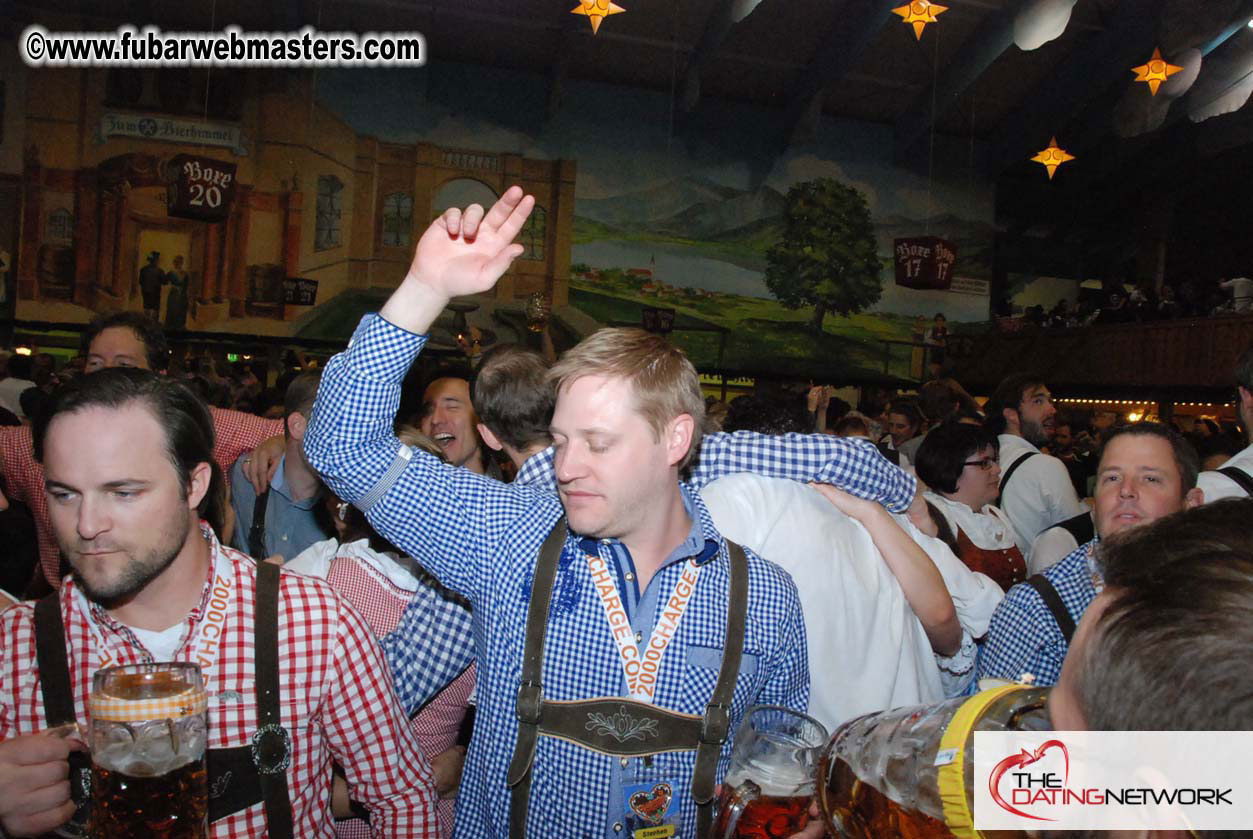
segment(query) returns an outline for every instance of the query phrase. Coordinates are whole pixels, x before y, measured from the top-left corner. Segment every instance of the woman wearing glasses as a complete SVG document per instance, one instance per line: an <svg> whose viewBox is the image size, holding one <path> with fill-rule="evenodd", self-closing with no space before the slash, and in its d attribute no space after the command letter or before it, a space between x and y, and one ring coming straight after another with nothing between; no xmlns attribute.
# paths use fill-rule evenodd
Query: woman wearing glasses
<svg viewBox="0 0 1253 839"><path fill-rule="evenodd" d="M986 574L1005 590L1027 578L1026 562L1013 540L1013 528L1003 512L994 505L999 496L1000 469L997 462L998 450L996 438L977 426L947 421L931 430L925 437L916 454L915 468L917 475L929 488L925 495L930 504L940 535L970 569Z"/></svg>

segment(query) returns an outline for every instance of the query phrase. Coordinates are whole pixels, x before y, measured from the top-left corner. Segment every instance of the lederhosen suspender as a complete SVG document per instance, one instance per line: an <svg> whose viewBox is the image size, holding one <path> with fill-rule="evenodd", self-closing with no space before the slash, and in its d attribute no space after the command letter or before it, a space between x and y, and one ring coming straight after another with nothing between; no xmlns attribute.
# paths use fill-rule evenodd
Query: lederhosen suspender
<svg viewBox="0 0 1253 839"><path fill-rule="evenodd" d="M707 837L712 824L716 769L721 749L728 735L731 703L744 644L748 586L747 560L741 547L729 541L731 568L726 636L718 679L703 716L680 713L617 696L577 701L552 701L543 699L542 666L547 621L556 571L568 530L564 516L545 539L537 564L528 611L521 680L517 698L518 736L506 783L511 787L510 836L515 839L525 838L533 762L539 735L556 737L604 754L621 757L650 755L659 751L697 751L691 791L698 808L697 838ZM648 737L623 742L607 732L587 724L594 715L607 717L620 713L651 723Z"/></svg>
<svg viewBox="0 0 1253 839"><path fill-rule="evenodd" d="M267 557L265 546L265 519L268 501L269 488L255 496L252 520L247 539L248 548L251 555L260 562Z"/></svg>
<svg viewBox="0 0 1253 839"><path fill-rule="evenodd" d="M1026 583L1036 590L1054 618L1067 644L1071 642L1076 626L1075 622L1065 605L1056 589L1048 579L1040 573L1026 579Z"/></svg>
<svg viewBox="0 0 1253 839"><path fill-rule="evenodd" d="M1230 466L1216 470L1230 479L1241 487L1247 495L1253 497L1253 476L1238 467Z"/></svg>
<svg viewBox="0 0 1253 839"><path fill-rule="evenodd" d="M53 591L36 603L34 614L36 637L36 656L40 677L45 719L50 728L76 722L74 699L68 665L65 637L58 592ZM84 836L90 797L91 770L90 757L86 752L74 751L69 754L69 776L72 800L76 803L77 808L69 823Z"/></svg>
<svg viewBox="0 0 1253 839"><path fill-rule="evenodd" d="M1013 462L1005 472L1000 481L999 490L1003 494L1005 488L1015 471L1027 460L1040 452L1027 452L1022 455Z"/></svg>
<svg viewBox="0 0 1253 839"><path fill-rule="evenodd" d="M264 801L269 838L274 839L293 839L293 816L287 788L286 771L290 758L290 737L281 724L278 679L278 606L279 568L269 563L258 564L255 636L258 729L249 745L206 751L210 793L209 819L212 823ZM45 717L50 727L77 721L58 592L54 592L39 601L35 608L36 654ZM90 795L90 757L84 752L71 753L71 791L79 807L72 822L84 827Z"/></svg>
<svg viewBox="0 0 1253 839"><path fill-rule="evenodd" d="M1054 525L1047 529L1058 528L1063 529L1070 533L1075 540L1077 545L1083 545L1095 538L1095 531L1093 521L1090 513L1086 511Z"/></svg>

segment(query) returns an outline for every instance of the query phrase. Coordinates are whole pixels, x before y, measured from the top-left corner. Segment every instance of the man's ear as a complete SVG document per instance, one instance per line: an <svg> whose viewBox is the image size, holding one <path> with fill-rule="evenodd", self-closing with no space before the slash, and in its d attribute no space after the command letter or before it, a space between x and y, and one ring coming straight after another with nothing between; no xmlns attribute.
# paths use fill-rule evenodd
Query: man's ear
<svg viewBox="0 0 1253 839"><path fill-rule="evenodd" d="M210 487L212 475L212 468L208 462L200 462L193 467L189 476L187 499L188 508L195 511L207 495Z"/></svg>
<svg viewBox="0 0 1253 839"><path fill-rule="evenodd" d="M678 415L667 424L663 440L667 448L667 464L671 466L677 466L686 456L691 447L695 428L694 418L689 414L684 413Z"/></svg>
<svg viewBox="0 0 1253 839"><path fill-rule="evenodd" d="M1013 408L1007 407L1002 409L1002 414L1007 424L1006 429L1008 433L1016 434L1020 432L1020 416L1018 411Z"/></svg>
<svg viewBox="0 0 1253 839"><path fill-rule="evenodd" d="M1185 494L1183 509L1187 510L1201 506L1204 502L1204 494L1202 489L1198 487L1194 487Z"/></svg>
<svg viewBox="0 0 1253 839"><path fill-rule="evenodd" d="M480 437L485 444L494 451L503 451L503 445L496 436L485 424L478 422L476 427Z"/></svg>
<svg viewBox="0 0 1253 839"><path fill-rule="evenodd" d="M291 412L286 418L288 433L293 440L302 441L309 420L301 412Z"/></svg>
<svg viewBox="0 0 1253 839"><path fill-rule="evenodd" d="M1237 386L1241 404L1247 409L1253 409L1253 392L1242 386Z"/></svg>

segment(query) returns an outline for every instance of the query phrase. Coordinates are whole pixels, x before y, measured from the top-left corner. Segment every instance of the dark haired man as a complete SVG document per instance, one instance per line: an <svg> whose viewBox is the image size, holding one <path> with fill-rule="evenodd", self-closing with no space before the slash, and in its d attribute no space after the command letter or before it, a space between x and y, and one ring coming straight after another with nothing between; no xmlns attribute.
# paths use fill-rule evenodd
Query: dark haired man
<svg viewBox="0 0 1253 839"><path fill-rule="evenodd" d="M1196 487L1197 459L1190 445L1169 428L1156 423L1142 422L1117 430L1106 443L1098 469L1095 496L1096 537L1041 574L1011 588L993 616L989 632L979 656L978 676L1015 680L1029 672L1038 686L1055 684L1077 622L1105 584L1098 558L1101 540L1200 504L1203 496Z"/></svg>
<svg viewBox="0 0 1253 839"><path fill-rule="evenodd" d="M1029 564L1032 540L1044 529L1080 514L1086 510L1078 498L1066 467L1058 458L1040 452L1053 436L1056 411L1048 389L1040 379L1030 374L1014 374L1001 381L985 406L985 427L998 437L1001 496L1000 507L1014 527L1016 544Z"/></svg>
<svg viewBox="0 0 1253 839"><path fill-rule="evenodd" d="M1236 364L1235 375L1237 386L1237 410L1250 445L1223 463L1217 470L1203 472L1198 478L1198 486L1204 491L1206 503L1224 498L1253 497L1253 344L1241 354Z"/></svg>
<svg viewBox="0 0 1253 839"><path fill-rule="evenodd" d="M1083 615L1049 703L1054 726L1063 730L1245 730L1253 729L1253 658L1246 653L1253 647L1253 623L1247 619L1253 607L1253 538L1247 525L1253 518L1253 500L1229 499L1174 514L1109 543L1101 557L1107 586Z"/></svg>
<svg viewBox="0 0 1253 839"><path fill-rule="evenodd" d="M139 312L122 312L95 318L85 329L83 343L87 358L85 373L116 367L132 367L164 372L168 357L168 349L163 330L157 322ZM28 504L37 526L42 572L50 586L60 587L62 570L58 546L52 532L44 489L43 467L33 459L30 431L27 427L0 428L0 469L14 498ZM249 414L210 407L215 427L214 461L225 471L240 455L250 451L263 441L282 433L282 421L263 419Z"/></svg>
<svg viewBox="0 0 1253 839"><path fill-rule="evenodd" d="M244 459L250 455L242 455L231 468L231 500L236 522L232 539L233 546L250 554L258 560L279 556L284 562L293 558L307 547L329 536L315 515L315 508L321 501L323 488L320 478L308 463L303 451L303 438L317 393L321 373L313 371L296 376L288 386L284 398L284 453L266 491L258 494L244 473Z"/></svg>
<svg viewBox="0 0 1253 839"><path fill-rule="evenodd" d="M473 406L478 418L477 430L484 443L491 449L504 452L519 470L532 454L540 453L553 443L548 430L555 403L555 394L547 378L550 364L541 354L517 345L504 345L491 348L482 357L473 383Z"/></svg>
<svg viewBox="0 0 1253 839"><path fill-rule="evenodd" d="M47 728L83 721L93 672L103 666L155 661L193 661L200 665L210 695L208 724L211 785L221 793L210 802L211 836L332 837L329 764L333 758L343 766L355 799L367 805L374 836L435 836L432 776L392 690L381 655L365 622L327 584L254 562L219 543L212 523L221 519L222 473L212 459L214 430L209 412L186 386L142 370L109 370L85 377L57 394L47 417L34 429L35 454L44 465L53 529L74 573L61 588L37 604L23 603L0 614L0 831L25 837L58 828L76 811L66 773L75 741L49 736ZM249 754L275 725L282 729L271 765Z"/></svg>
<svg viewBox="0 0 1253 839"><path fill-rule="evenodd" d="M490 459L485 456L477 429L478 421L471 399L469 379L459 376L442 376L429 383L424 392L419 429L438 444L444 452L448 462L479 474L489 474Z"/></svg>
<svg viewBox="0 0 1253 839"><path fill-rule="evenodd" d="M897 398L890 403L887 410L887 430L890 440L890 447L899 452L905 460L902 464L911 463L922 440L925 421L917 402L912 399Z"/></svg>

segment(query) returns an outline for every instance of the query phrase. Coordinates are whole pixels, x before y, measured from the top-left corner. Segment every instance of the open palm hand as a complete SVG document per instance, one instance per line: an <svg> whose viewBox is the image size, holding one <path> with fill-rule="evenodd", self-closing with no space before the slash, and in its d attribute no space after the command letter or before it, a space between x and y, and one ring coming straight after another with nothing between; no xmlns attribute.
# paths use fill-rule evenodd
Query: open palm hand
<svg viewBox="0 0 1253 839"><path fill-rule="evenodd" d="M464 212L456 208L447 210L429 226L418 243L410 270L410 276L419 278L425 286L447 298L484 292L492 287L524 249L514 241L534 206L534 198L515 185L507 190L486 213L480 205L471 205Z"/></svg>

